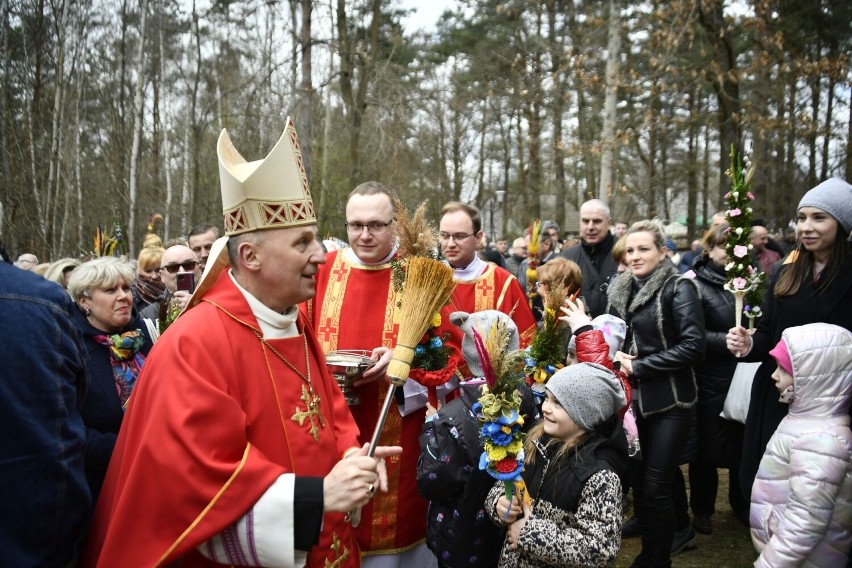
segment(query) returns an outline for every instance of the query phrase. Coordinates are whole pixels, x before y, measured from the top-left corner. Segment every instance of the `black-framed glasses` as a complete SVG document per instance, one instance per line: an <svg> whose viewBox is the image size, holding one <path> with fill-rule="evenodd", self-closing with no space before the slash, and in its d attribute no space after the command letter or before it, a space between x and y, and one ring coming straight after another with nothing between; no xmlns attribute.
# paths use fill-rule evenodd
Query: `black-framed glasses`
<svg viewBox="0 0 852 568"><path fill-rule="evenodd" d="M193 271L199 263L194 260L188 260L181 263L171 263L161 267L160 270L164 270L171 274L174 274L178 272L181 267L185 271Z"/></svg>
<svg viewBox="0 0 852 568"><path fill-rule="evenodd" d="M446 243L451 239L455 242L459 242L476 235L465 233L453 233L439 232L439 240Z"/></svg>
<svg viewBox="0 0 852 568"><path fill-rule="evenodd" d="M375 235L384 233L387 229L396 219L392 219L387 222L372 222L368 223L352 222L346 222L344 223L349 233L354 234L361 234L366 227L368 233Z"/></svg>

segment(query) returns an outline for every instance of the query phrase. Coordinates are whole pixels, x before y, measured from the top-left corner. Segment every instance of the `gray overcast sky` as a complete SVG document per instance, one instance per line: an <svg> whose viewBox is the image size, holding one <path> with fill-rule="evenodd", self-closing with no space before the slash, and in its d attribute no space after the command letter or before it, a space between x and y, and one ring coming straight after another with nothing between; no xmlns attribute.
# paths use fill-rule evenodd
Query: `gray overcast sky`
<svg viewBox="0 0 852 568"><path fill-rule="evenodd" d="M415 8L416 12L411 15L405 22L407 29L432 28L439 17L446 9L450 9L456 5L455 0L402 0L401 5L407 8Z"/></svg>

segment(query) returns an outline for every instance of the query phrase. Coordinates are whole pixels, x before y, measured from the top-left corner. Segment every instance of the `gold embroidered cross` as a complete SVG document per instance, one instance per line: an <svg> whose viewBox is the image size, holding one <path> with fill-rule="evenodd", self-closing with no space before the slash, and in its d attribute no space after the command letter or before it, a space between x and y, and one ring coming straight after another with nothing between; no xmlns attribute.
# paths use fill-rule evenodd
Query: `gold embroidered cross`
<svg viewBox="0 0 852 568"><path fill-rule="evenodd" d="M301 400L305 403L306 409L303 411L296 407L296 412L290 419L302 426L307 418L310 421L311 425L310 431L315 440L319 443L319 427L325 428L324 421L320 413L320 397L316 395L303 384Z"/></svg>
<svg viewBox="0 0 852 568"><path fill-rule="evenodd" d="M332 562L326 557L324 564L324 568L336 568L342 565L344 561L348 559L349 555L349 549L342 546L341 542L336 533L333 533L333 541L331 547L330 547L337 557ZM340 551L341 547L343 550L342 555Z"/></svg>

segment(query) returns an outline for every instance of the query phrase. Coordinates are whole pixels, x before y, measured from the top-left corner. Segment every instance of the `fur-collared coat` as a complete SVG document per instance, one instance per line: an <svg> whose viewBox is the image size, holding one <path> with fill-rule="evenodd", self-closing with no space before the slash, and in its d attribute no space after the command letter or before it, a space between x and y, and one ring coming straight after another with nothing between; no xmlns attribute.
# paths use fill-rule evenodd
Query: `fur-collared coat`
<svg viewBox="0 0 852 568"><path fill-rule="evenodd" d="M702 363L705 349L705 330L703 309L699 292L694 282L688 278L681 278L675 266L669 262L664 262L641 284L629 272L622 273L608 288L609 313L623 319L629 325L623 351L638 357L632 362L634 395L640 414L645 417L676 408L692 408L697 401L697 388L693 367Z"/></svg>

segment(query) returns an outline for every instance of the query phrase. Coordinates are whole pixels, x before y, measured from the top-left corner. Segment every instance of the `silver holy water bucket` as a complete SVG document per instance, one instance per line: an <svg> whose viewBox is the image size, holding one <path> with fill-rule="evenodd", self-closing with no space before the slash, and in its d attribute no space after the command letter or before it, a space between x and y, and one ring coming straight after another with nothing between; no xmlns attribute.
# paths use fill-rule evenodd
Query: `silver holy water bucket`
<svg viewBox="0 0 852 568"><path fill-rule="evenodd" d="M352 383L377 362L369 357L370 352L362 350L337 350L329 352L326 356L326 362L327 366L340 388L349 406L360 404L360 399L354 389Z"/></svg>

